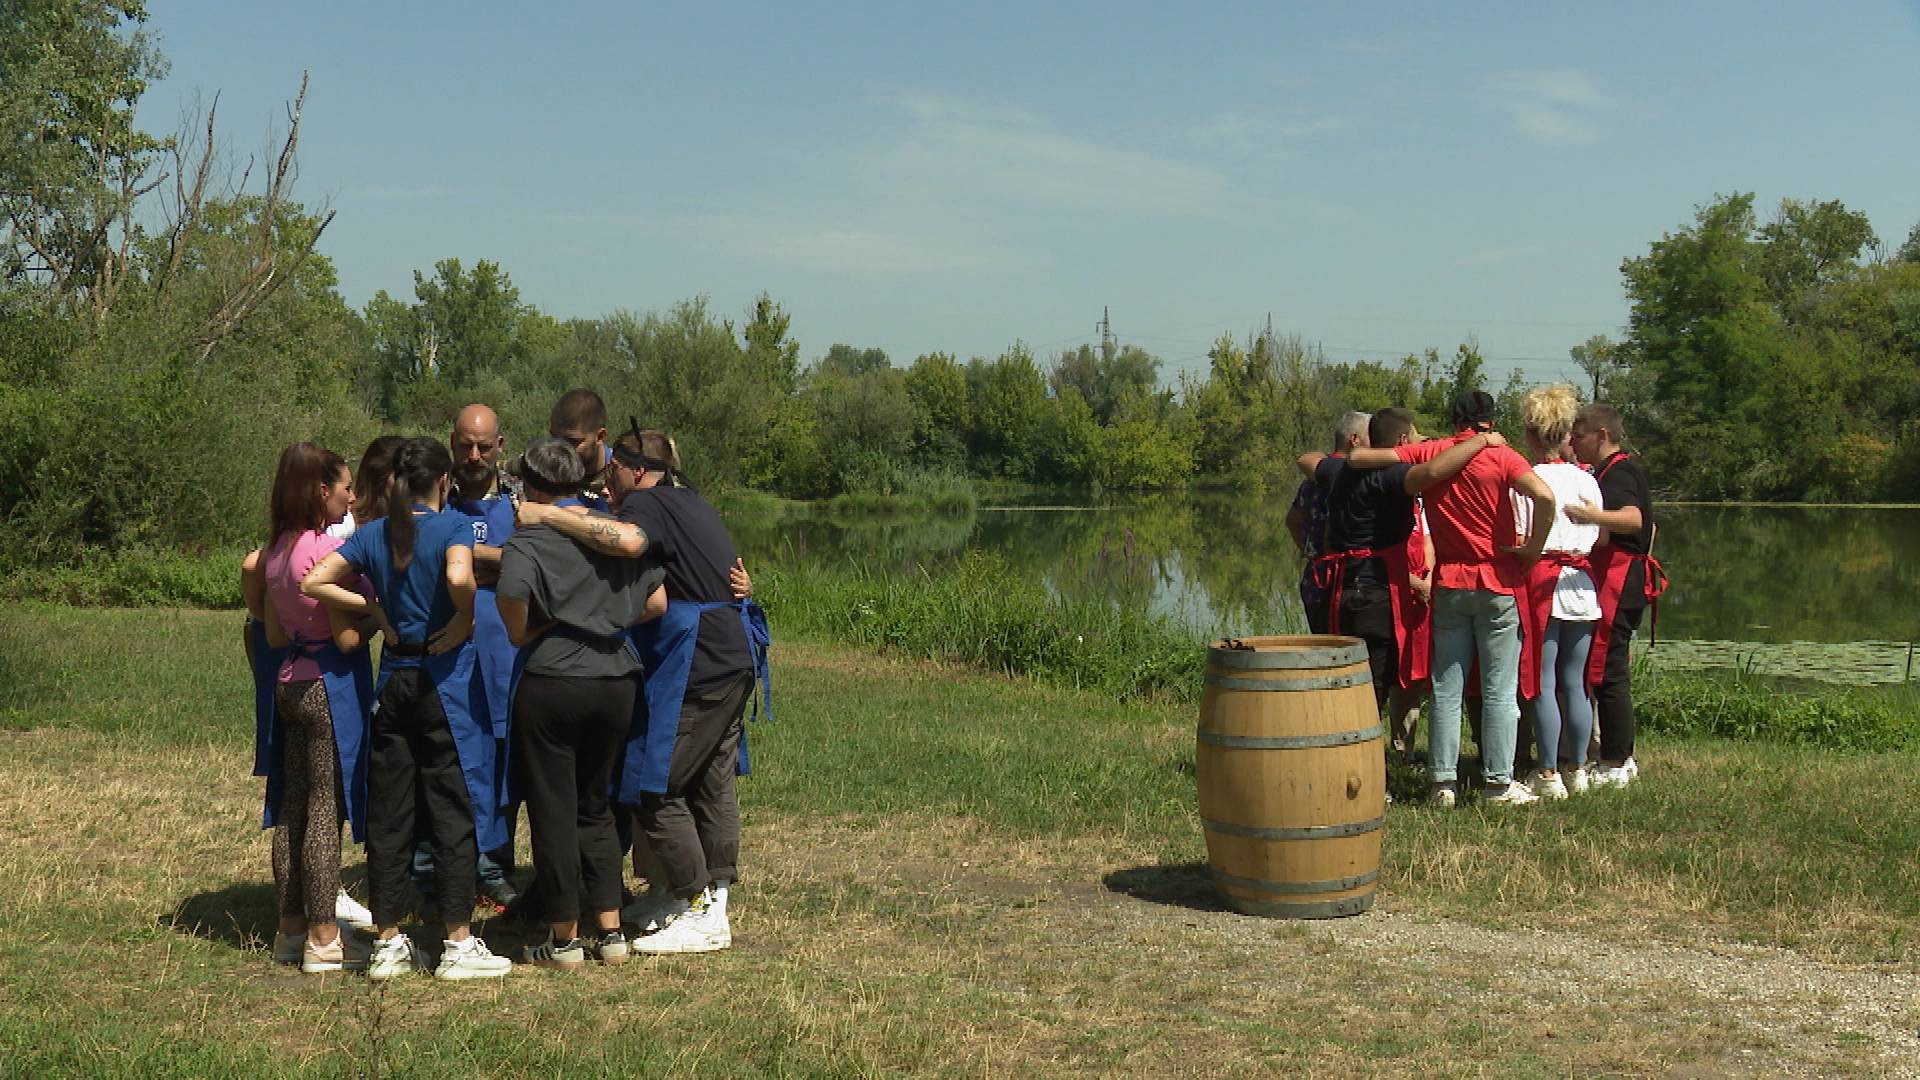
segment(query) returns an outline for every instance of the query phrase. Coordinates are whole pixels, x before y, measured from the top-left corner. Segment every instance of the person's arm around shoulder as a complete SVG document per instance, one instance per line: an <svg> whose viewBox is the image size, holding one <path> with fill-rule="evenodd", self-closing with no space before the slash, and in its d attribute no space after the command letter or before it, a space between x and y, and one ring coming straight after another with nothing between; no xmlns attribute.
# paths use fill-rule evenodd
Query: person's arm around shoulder
<svg viewBox="0 0 1920 1080"><path fill-rule="evenodd" d="M1314 477L1320 464L1330 456L1324 452L1314 451L1300 455L1296 460L1296 466L1303 475L1310 479Z"/></svg>
<svg viewBox="0 0 1920 1080"><path fill-rule="evenodd" d="M1405 477L1403 488L1408 495L1418 495L1440 483L1453 478L1481 451L1489 447L1505 447L1507 442L1498 432L1481 432L1470 438L1459 440L1426 461L1415 464Z"/></svg>
<svg viewBox="0 0 1920 1080"><path fill-rule="evenodd" d="M635 525L615 518L593 514L584 507L556 508L547 504L523 500L516 512L516 525L521 528L543 525L550 527L585 547L610 556L636 558L645 553L648 541L645 532Z"/></svg>
<svg viewBox="0 0 1920 1080"><path fill-rule="evenodd" d="M1500 547L1502 551L1516 556L1524 566L1530 566L1537 561L1542 553L1555 516L1556 504L1551 487L1536 473L1521 462L1519 471L1510 474L1509 481L1514 489L1533 503L1531 525L1526 542L1518 547Z"/></svg>

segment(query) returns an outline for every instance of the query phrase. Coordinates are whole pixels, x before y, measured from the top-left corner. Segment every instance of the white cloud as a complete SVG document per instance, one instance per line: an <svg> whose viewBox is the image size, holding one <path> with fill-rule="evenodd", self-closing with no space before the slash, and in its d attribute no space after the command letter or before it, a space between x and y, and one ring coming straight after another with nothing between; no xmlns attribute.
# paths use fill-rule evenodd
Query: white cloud
<svg viewBox="0 0 1920 1080"><path fill-rule="evenodd" d="M857 276L889 276L930 273L1004 272L1033 266L1036 260L1027 253L940 229L898 229L852 217L836 221L803 221L787 216L719 215L686 217L675 224L697 242L737 258L769 261L808 269Z"/></svg>
<svg viewBox="0 0 1920 1080"><path fill-rule="evenodd" d="M1579 144L1597 142L1602 133L1593 115L1612 103L1590 76L1575 69L1554 68L1505 72L1491 80L1491 89L1516 131L1536 141Z"/></svg>
<svg viewBox="0 0 1920 1080"><path fill-rule="evenodd" d="M950 97L910 96L895 100L910 118L906 131L874 156L872 166L896 189L945 202L1010 205L1099 214L1157 217L1236 216L1258 209L1255 201L1235 188L1225 175L1212 168L1059 131L1043 119L1023 110L982 108Z"/></svg>

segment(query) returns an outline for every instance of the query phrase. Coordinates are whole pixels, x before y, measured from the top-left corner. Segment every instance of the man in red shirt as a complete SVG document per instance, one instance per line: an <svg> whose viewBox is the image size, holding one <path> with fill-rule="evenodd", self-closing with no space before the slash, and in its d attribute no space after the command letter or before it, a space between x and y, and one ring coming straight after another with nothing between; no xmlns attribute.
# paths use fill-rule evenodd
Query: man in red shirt
<svg viewBox="0 0 1920 1080"><path fill-rule="evenodd" d="M1477 650L1482 676L1482 777L1489 803L1522 804L1535 800L1528 788L1513 782L1512 769L1518 726L1519 615L1515 595L1543 548L1556 510L1552 493L1523 457L1502 443L1478 453L1459 474L1426 492L1427 517L1436 559L1432 596L1432 713L1429 728L1429 764L1433 803L1450 808L1456 800L1462 700L1466 673ZM1495 400L1483 391L1466 391L1456 398L1451 413L1456 436L1396 448L1355 451L1348 460L1358 467L1382 467L1396 462L1423 463L1461 440L1491 431ZM1516 531L1511 490L1533 500L1532 528L1523 547L1511 546Z"/></svg>

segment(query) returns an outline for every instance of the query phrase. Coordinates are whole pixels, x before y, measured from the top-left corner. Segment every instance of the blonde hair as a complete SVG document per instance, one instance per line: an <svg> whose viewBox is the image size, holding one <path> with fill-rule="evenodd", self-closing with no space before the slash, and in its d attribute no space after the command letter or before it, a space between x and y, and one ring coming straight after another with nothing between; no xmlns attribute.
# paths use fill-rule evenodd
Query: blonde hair
<svg viewBox="0 0 1920 1080"><path fill-rule="evenodd" d="M1523 398L1522 415L1527 430L1532 433L1548 448L1558 447L1568 439L1579 408L1579 400L1573 387L1566 383L1531 389Z"/></svg>

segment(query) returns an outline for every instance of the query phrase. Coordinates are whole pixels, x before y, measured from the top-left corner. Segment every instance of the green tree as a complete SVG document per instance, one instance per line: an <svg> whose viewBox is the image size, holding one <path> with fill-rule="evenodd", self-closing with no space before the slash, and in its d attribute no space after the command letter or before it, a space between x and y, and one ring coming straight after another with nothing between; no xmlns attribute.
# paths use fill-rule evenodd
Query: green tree
<svg viewBox="0 0 1920 1080"><path fill-rule="evenodd" d="M1916 223L1909 232L1907 238L1893 256L1895 261L1907 263L1920 263L1920 223Z"/></svg>
<svg viewBox="0 0 1920 1080"><path fill-rule="evenodd" d="M952 355L935 352L918 357L906 373L906 383L915 407L916 423L915 456L921 464L940 468L961 469L966 465L967 438L972 426L972 411L967 371Z"/></svg>
<svg viewBox="0 0 1920 1080"><path fill-rule="evenodd" d="M134 223L135 203L159 183L148 175L167 143L135 127L135 109L150 80L165 75L166 63L141 27L148 15L141 0L0 0L0 238L0 277L42 281L56 298L100 318L108 308L139 232Z"/></svg>
<svg viewBox="0 0 1920 1080"><path fill-rule="evenodd" d="M371 374L375 405L389 418L411 417L438 426L460 405L451 398L477 387L485 376L503 374L526 363L537 351L558 347L564 335L554 321L520 299L518 290L498 264L482 259L469 272L457 258L436 262L433 278L414 273L414 303L402 303L381 289L367 305L366 314L375 360Z"/></svg>
<svg viewBox="0 0 1920 1080"><path fill-rule="evenodd" d="M845 344L833 344L817 366L818 371L834 371L851 376L859 376L887 369L891 366L888 356L883 350L876 348L861 349Z"/></svg>
<svg viewBox="0 0 1920 1080"><path fill-rule="evenodd" d="M1774 220L1759 228L1756 238L1761 246L1757 268L1777 309L1790 321L1805 317L1817 292L1857 269L1859 254L1878 243L1867 217L1835 201L1815 202L1787 199L1782 201Z"/></svg>
<svg viewBox="0 0 1920 1080"><path fill-rule="evenodd" d="M989 474L1024 480L1034 477L1036 464L1035 439L1048 403L1045 381L1027 345L1017 341L992 362L977 357L969 363L966 371L973 424L970 450L974 460Z"/></svg>
<svg viewBox="0 0 1920 1080"><path fill-rule="evenodd" d="M1048 374L1048 388L1057 398L1070 388L1078 393L1101 426L1111 425L1118 415L1122 401L1132 395L1153 394L1159 381L1160 359L1144 349L1130 344L1102 351L1085 344L1059 355Z"/></svg>
<svg viewBox="0 0 1920 1080"><path fill-rule="evenodd" d="M1571 347L1568 355L1590 380L1589 401L1611 401L1605 393L1607 379L1619 366L1617 345L1604 335L1593 335L1582 344Z"/></svg>

